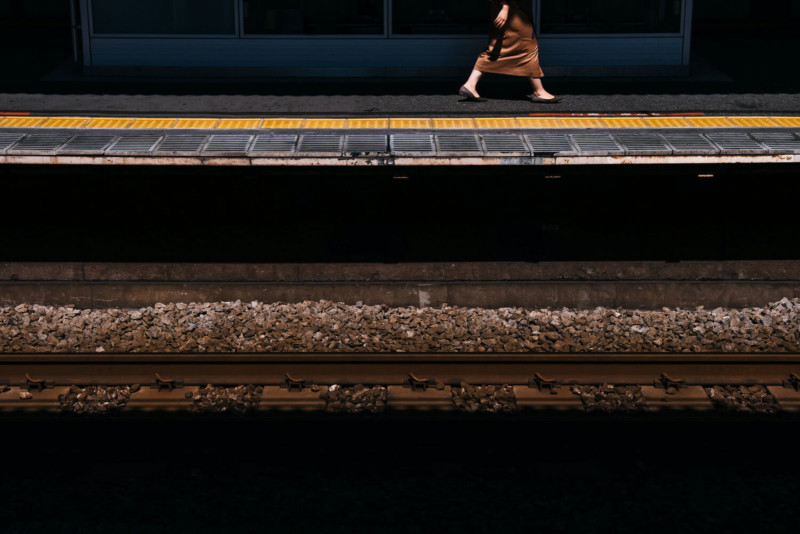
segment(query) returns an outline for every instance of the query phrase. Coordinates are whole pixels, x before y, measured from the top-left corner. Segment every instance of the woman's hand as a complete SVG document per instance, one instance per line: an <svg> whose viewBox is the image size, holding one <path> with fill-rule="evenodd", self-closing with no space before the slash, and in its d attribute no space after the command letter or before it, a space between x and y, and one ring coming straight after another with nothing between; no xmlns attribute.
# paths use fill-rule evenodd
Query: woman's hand
<svg viewBox="0 0 800 534"><path fill-rule="evenodd" d="M497 17L494 21L495 28L501 29L504 27L508 20L509 9L510 9L509 5L504 5L500 11Z"/></svg>

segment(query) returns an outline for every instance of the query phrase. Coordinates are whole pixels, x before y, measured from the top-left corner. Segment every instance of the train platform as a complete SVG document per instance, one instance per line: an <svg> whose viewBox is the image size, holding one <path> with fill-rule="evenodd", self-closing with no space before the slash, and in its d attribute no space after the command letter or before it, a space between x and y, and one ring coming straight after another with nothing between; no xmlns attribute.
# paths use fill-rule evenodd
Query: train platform
<svg viewBox="0 0 800 534"><path fill-rule="evenodd" d="M511 116L452 115L448 116L286 116L282 117L161 115L156 113L136 116L38 114L6 111L0 118L0 164L77 165L338 166L418 166L463 165L469 166L560 165L785 163L800 162L800 115L780 114L715 115L703 113L533 113Z"/></svg>

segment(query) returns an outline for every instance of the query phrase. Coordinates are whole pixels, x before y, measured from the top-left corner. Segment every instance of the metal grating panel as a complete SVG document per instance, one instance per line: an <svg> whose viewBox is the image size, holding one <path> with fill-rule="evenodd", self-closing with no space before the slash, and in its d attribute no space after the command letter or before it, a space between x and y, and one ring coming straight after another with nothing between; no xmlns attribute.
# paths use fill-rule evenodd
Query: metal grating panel
<svg viewBox="0 0 800 534"><path fill-rule="evenodd" d="M197 155L203 147L207 139L206 135L167 135L164 139L158 146L155 151L158 155Z"/></svg>
<svg viewBox="0 0 800 534"><path fill-rule="evenodd" d="M623 147L627 155L639 155L643 156L650 155L671 155L673 151L666 143L665 141L654 134L646 133L620 133L613 136Z"/></svg>
<svg viewBox="0 0 800 534"><path fill-rule="evenodd" d="M436 135L435 137L438 154L471 155L479 155L483 153L476 135Z"/></svg>
<svg viewBox="0 0 800 534"><path fill-rule="evenodd" d="M59 154L103 154L105 150L116 138L116 136L110 135L78 135L69 140L65 145L58 150Z"/></svg>
<svg viewBox="0 0 800 534"><path fill-rule="evenodd" d="M343 146L343 137L335 135L315 135L304 135L300 137L298 148L298 153L309 154L336 155L341 155Z"/></svg>
<svg viewBox="0 0 800 534"><path fill-rule="evenodd" d="M753 139L749 134L741 132L709 132L704 135L720 148L723 154L739 155L746 154L763 154L768 153L768 149Z"/></svg>
<svg viewBox="0 0 800 534"><path fill-rule="evenodd" d="M345 141L345 154L352 155L375 153L387 153L387 135L348 135Z"/></svg>
<svg viewBox="0 0 800 534"><path fill-rule="evenodd" d="M259 154L289 154L294 152L298 137L297 135L258 135L249 152Z"/></svg>
<svg viewBox="0 0 800 534"><path fill-rule="evenodd" d="M579 151L580 155L596 155L619 154L624 151L609 134L574 134L570 135Z"/></svg>
<svg viewBox="0 0 800 534"><path fill-rule="evenodd" d="M8 154L33 155L45 154L50 155L54 154L58 148L62 146L70 137L69 135L63 135L31 134L21 140L12 146L7 151Z"/></svg>
<svg viewBox="0 0 800 534"><path fill-rule="evenodd" d="M533 151L533 156L545 156L566 155L575 154L576 150L568 136L563 134L536 133L538 134L529 134L525 136Z"/></svg>
<svg viewBox="0 0 800 534"><path fill-rule="evenodd" d="M24 136L21 134L0 134L0 154L4 154L8 148L9 148L19 141Z"/></svg>
<svg viewBox="0 0 800 534"><path fill-rule="evenodd" d="M509 134L507 135L485 135L481 136L484 150L488 154L530 156L530 150L523 139L518 135Z"/></svg>
<svg viewBox="0 0 800 534"><path fill-rule="evenodd" d="M110 148L106 150L106 153L118 155L131 155L146 154L151 153L162 137L158 135L145 135L141 136L124 136L119 138Z"/></svg>
<svg viewBox="0 0 800 534"><path fill-rule="evenodd" d="M791 132L760 132L751 134L755 139L760 142L769 149L770 153L776 154L785 153L800 153L800 139Z"/></svg>
<svg viewBox="0 0 800 534"><path fill-rule="evenodd" d="M661 133L660 136L672 147L674 155L696 155L719 154L719 149L707 139L698 133L690 132Z"/></svg>
<svg viewBox="0 0 800 534"><path fill-rule="evenodd" d="M433 135L417 134L398 134L390 136L391 152L397 154L433 154L435 150Z"/></svg>
<svg viewBox="0 0 800 534"><path fill-rule="evenodd" d="M235 155L245 155L254 136L237 134L229 135L224 135L212 135L210 139L203 150L203 154L215 154L224 156Z"/></svg>

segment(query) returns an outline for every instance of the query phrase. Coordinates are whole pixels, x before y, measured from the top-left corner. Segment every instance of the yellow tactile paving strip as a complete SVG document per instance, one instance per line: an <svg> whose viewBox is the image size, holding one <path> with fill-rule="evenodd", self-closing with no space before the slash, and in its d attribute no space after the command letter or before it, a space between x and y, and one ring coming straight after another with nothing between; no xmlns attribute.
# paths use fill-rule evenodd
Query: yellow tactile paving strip
<svg viewBox="0 0 800 534"><path fill-rule="evenodd" d="M117 129L325 129L479 129L637 128L773 128L800 127L800 117L772 116L602 116L533 116L523 117L375 118L185 118L127 117L60 117L4 115L0 112L0 128L94 128Z"/></svg>
<svg viewBox="0 0 800 534"><path fill-rule="evenodd" d="M474 121L477 128L482 129L513 129L519 127L515 119L513 118L475 118Z"/></svg>
<svg viewBox="0 0 800 534"><path fill-rule="evenodd" d="M346 127L347 123L347 119L306 119L303 125L303 128L310 129L342 129Z"/></svg>
<svg viewBox="0 0 800 534"><path fill-rule="evenodd" d="M642 119L648 127L659 128L686 128L691 126L686 120L685 118L679 117L650 117Z"/></svg>
<svg viewBox="0 0 800 534"><path fill-rule="evenodd" d="M94 118L85 126L88 128L99 128L120 129L124 129L130 127L136 119L132 118Z"/></svg>
<svg viewBox="0 0 800 534"><path fill-rule="evenodd" d="M55 118L50 118L39 126L43 128L80 128L88 124L92 119L88 117L53 117Z"/></svg>
<svg viewBox="0 0 800 534"><path fill-rule="evenodd" d="M647 126L641 118L635 117L605 117L601 119L605 127L616 128L646 128Z"/></svg>
<svg viewBox="0 0 800 534"><path fill-rule="evenodd" d="M426 129L431 128L432 123L432 119L428 118L404 118L400 119L389 119L391 129Z"/></svg>
<svg viewBox="0 0 800 534"><path fill-rule="evenodd" d="M257 128L261 125L262 119L220 119L216 126L217 129L253 129Z"/></svg>
<svg viewBox="0 0 800 534"><path fill-rule="evenodd" d="M347 119L347 127L356 129L360 128L371 129L385 129L389 127L389 118L383 119Z"/></svg>
<svg viewBox="0 0 800 534"><path fill-rule="evenodd" d="M560 123L557 118L523 117L517 117L516 120L520 127L525 128L559 128L563 126Z"/></svg>
<svg viewBox="0 0 800 534"><path fill-rule="evenodd" d="M208 118L200 119L189 119L185 118L183 119L178 119L172 127L175 129L214 129L220 121L220 119L212 119Z"/></svg>
<svg viewBox="0 0 800 534"><path fill-rule="evenodd" d="M735 126L732 122L728 121L725 117L691 117L686 119L689 124L695 127L709 128L728 127Z"/></svg>
<svg viewBox="0 0 800 534"><path fill-rule="evenodd" d="M264 119L261 124L261 128L268 129L292 129L301 128L303 125L304 119L294 119L279 118L275 119Z"/></svg>
<svg viewBox="0 0 800 534"><path fill-rule="evenodd" d="M566 117L562 118L558 118L563 127L572 128L603 128L604 126L603 122L598 118L586 117Z"/></svg>
<svg viewBox="0 0 800 534"><path fill-rule="evenodd" d="M470 118L434 118L432 120L433 128L438 129L475 129L474 119Z"/></svg>

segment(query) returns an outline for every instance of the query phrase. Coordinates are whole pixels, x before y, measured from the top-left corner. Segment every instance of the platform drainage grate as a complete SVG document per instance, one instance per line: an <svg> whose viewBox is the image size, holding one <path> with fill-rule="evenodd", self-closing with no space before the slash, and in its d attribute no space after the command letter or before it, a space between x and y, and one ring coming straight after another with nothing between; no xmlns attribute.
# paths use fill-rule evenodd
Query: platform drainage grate
<svg viewBox="0 0 800 534"><path fill-rule="evenodd" d="M484 148L487 153L514 154L522 154L529 155L530 151L522 138L517 135L484 135L482 138Z"/></svg>
<svg viewBox="0 0 800 534"><path fill-rule="evenodd" d="M767 147L773 153L800 153L800 139L794 134L790 132L760 132L752 134L755 139Z"/></svg>
<svg viewBox="0 0 800 534"><path fill-rule="evenodd" d="M566 135L554 134L530 134L525 136L533 151L533 156L552 156L562 154L573 154L576 152L574 147L569 139Z"/></svg>
<svg viewBox="0 0 800 534"><path fill-rule="evenodd" d="M327 154L334 154L341 155L343 140L341 136L323 135L303 135L300 139L298 148L298 152L306 154L314 153Z"/></svg>
<svg viewBox="0 0 800 534"><path fill-rule="evenodd" d="M664 133L659 135L673 148L673 153L677 155L706 154L715 154L719 153L719 149L707 139L698 133L681 132L679 133Z"/></svg>
<svg viewBox="0 0 800 534"><path fill-rule="evenodd" d="M71 137L67 135L45 135L31 134L20 141L8 149L8 153L53 153L67 141Z"/></svg>
<svg viewBox="0 0 800 534"><path fill-rule="evenodd" d="M253 137L249 135L213 135L203 150L204 153L211 153L225 155L245 155Z"/></svg>
<svg viewBox="0 0 800 534"><path fill-rule="evenodd" d="M387 135L351 135L346 137L345 148L345 154L353 155L357 154L378 153L385 153L387 150Z"/></svg>
<svg viewBox="0 0 800 534"><path fill-rule="evenodd" d="M610 135L606 134L572 134L572 138L576 146L582 155L602 155L623 153L622 149Z"/></svg>
<svg viewBox="0 0 800 534"><path fill-rule="evenodd" d="M146 135L144 136L124 136L118 139L107 151L109 153L129 153L133 154L140 153L148 153L152 151L161 139L161 136L153 135Z"/></svg>
<svg viewBox="0 0 800 534"><path fill-rule="evenodd" d="M160 154L197 154L202 148L208 137L204 135L167 135L155 151Z"/></svg>
<svg viewBox="0 0 800 534"><path fill-rule="evenodd" d="M715 144L726 154L761 154L768 152L762 144L753 139L748 133L732 132L709 132L704 135Z"/></svg>
<svg viewBox="0 0 800 534"><path fill-rule="evenodd" d="M483 154L477 138L475 135L436 135L437 148L439 153L466 154Z"/></svg>
<svg viewBox="0 0 800 534"><path fill-rule="evenodd" d="M24 135L18 134L0 134L0 153L5 152L5 150L9 148L19 141Z"/></svg>
<svg viewBox="0 0 800 534"><path fill-rule="evenodd" d="M64 146L59 149L59 153L71 153L102 154L107 147L113 142L116 137L107 135L79 135L70 139Z"/></svg>
<svg viewBox="0 0 800 534"><path fill-rule="evenodd" d="M435 147L432 135L416 134L397 134L390 137L391 151L394 153L419 154L431 154L435 152Z"/></svg>
<svg viewBox="0 0 800 534"><path fill-rule="evenodd" d="M293 153L298 137L297 135L259 135L251 148L251 153Z"/></svg>
<svg viewBox="0 0 800 534"><path fill-rule="evenodd" d="M622 145L626 153L632 155L667 155L672 154L672 149L660 138L653 134L626 134L622 133L614 136L618 142Z"/></svg>

